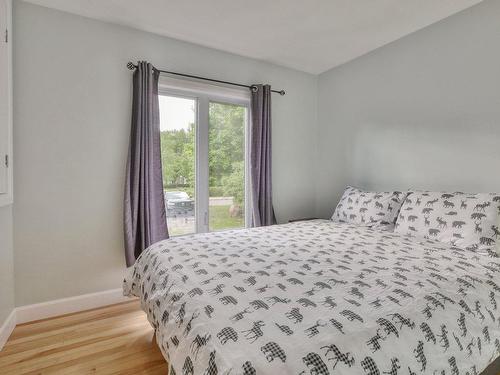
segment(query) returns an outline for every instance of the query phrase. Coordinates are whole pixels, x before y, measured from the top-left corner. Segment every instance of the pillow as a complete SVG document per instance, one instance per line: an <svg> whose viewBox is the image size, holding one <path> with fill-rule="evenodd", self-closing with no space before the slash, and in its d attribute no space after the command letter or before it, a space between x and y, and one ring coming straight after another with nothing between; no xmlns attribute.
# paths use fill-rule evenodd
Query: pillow
<svg viewBox="0 0 500 375"><path fill-rule="evenodd" d="M399 211L404 201L406 194L397 191L391 192L368 192L349 186L345 190L342 197L337 206L331 220L338 222L344 222L371 227L386 227L393 226L397 217Z"/></svg>
<svg viewBox="0 0 500 375"><path fill-rule="evenodd" d="M499 220L500 206L500 195L492 193L469 194L460 192L451 193L435 192L424 192L414 191L409 194L402 207L396 223L395 232L408 235L419 236L438 240L442 242L449 243L457 247L473 250L495 248L497 240L500 240Z"/></svg>

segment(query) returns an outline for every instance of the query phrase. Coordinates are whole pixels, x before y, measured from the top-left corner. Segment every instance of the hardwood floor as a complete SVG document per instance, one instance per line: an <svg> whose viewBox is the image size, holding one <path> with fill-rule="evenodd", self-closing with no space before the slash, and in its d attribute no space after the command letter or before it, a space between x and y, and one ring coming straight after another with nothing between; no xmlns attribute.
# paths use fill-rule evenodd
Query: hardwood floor
<svg viewBox="0 0 500 375"><path fill-rule="evenodd" d="M44 320L17 326L0 354L0 375L13 374L118 374L122 375L135 374L168 374L167 365L159 349L152 341L153 331L137 301L125 303Z"/></svg>
<svg viewBox="0 0 500 375"><path fill-rule="evenodd" d="M120 304L25 324L17 326L0 354L0 375L14 375L28 374L32 375L59 374L69 375L90 374L107 375L111 374L130 375L140 374L157 375L168 375L168 366L153 339L153 330L147 320L144 312L141 311L138 300ZM482 375L500 374L497 366L492 366L489 371L485 371Z"/></svg>

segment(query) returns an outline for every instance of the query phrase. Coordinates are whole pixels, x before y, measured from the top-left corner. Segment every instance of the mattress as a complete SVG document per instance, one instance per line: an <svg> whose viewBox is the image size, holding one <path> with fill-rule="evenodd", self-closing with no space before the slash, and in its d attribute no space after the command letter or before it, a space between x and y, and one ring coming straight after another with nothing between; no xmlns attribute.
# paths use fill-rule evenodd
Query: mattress
<svg viewBox="0 0 500 375"><path fill-rule="evenodd" d="M390 374L479 374L500 355L500 261L494 252L485 254L457 248L431 240L413 238L389 232L323 220L316 220L265 227L176 237L156 243L141 255L124 281L124 295L138 296L152 326L156 329L158 345L171 367L171 374L246 374Z"/></svg>

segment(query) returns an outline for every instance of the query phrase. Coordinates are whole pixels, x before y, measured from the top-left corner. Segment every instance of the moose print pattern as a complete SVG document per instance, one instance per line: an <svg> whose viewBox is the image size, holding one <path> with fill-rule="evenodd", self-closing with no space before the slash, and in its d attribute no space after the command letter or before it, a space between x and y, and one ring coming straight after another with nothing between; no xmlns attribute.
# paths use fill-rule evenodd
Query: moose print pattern
<svg viewBox="0 0 500 375"><path fill-rule="evenodd" d="M469 250L482 250L495 248L496 244L500 242L499 220L500 216L500 194L488 193L470 194L459 192L451 193L429 192L415 192L408 195L402 207L396 223L395 232L412 236L417 236L436 240Z"/></svg>
<svg viewBox="0 0 500 375"><path fill-rule="evenodd" d="M337 222L343 222L352 223L369 227L386 228L392 230L398 214L407 194L400 192L367 192L354 187L348 186L345 190L341 199L331 219Z"/></svg>
<svg viewBox="0 0 500 375"><path fill-rule="evenodd" d="M269 374L333 375L338 374L392 375L413 374L465 374L465 369L475 369L478 374L500 355L500 258L493 252L481 253L422 238L405 236L384 230L324 220L316 220L274 226L177 237L156 243L140 256L124 283L124 294L139 296L143 308L156 331L159 347L171 366L171 373L180 375ZM470 200L464 199L468 207L472 206Z"/></svg>

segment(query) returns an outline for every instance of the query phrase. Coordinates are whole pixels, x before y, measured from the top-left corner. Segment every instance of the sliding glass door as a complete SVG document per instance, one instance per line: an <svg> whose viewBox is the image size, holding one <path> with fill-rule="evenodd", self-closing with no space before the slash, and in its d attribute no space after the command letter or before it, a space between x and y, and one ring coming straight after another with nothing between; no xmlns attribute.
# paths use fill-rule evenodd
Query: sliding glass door
<svg viewBox="0 0 500 375"><path fill-rule="evenodd" d="M196 232L196 223L195 219L196 207L196 195L195 152L196 117L197 103L196 99L171 96L159 96L160 112L160 121L163 183L169 231L171 236L187 234Z"/></svg>
<svg viewBox="0 0 500 375"><path fill-rule="evenodd" d="M247 107L240 105L216 102L209 102L209 148L209 231L245 227L245 176L245 131L247 123Z"/></svg>
<svg viewBox="0 0 500 375"><path fill-rule="evenodd" d="M183 89L177 86L173 88L163 87L160 91L160 119L163 181L169 231L171 236L239 228L244 228L248 222L248 176L247 139L248 117L248 100L244 97L214 94L206 90Z"/></svg>

